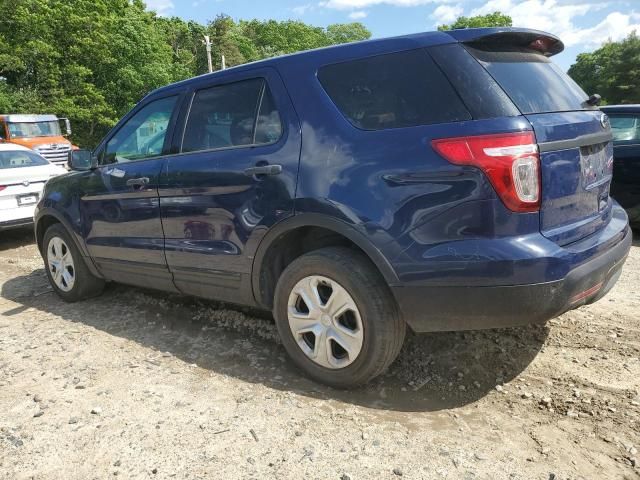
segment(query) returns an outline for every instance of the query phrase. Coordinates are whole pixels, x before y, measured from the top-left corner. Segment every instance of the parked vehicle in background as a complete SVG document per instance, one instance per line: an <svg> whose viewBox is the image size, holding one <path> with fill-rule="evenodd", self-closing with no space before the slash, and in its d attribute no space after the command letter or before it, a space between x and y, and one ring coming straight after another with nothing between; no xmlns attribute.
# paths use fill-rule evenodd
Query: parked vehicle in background
<svg viewBox="0 0 640 480"><path fill-rule="evenodd" d="M503 327L546 321L568 310L601 299L617 281L632 242L626 213L610 196L612 133L597 103L547 58L563 50L563 43L553 35L531 30L505 28L457 30L354 43L256 62L171 85L148 94L93 150L72 152L69 165L76 171L48 183L36 213L36 237L52 286L63 300L77 301L99 293L107 280L254 306L272 311L284 346L295 363L314 379L340 388L363 384L385 370L400 352L407 327L417 332Z"/></svg>
<svg viewBox="0 0 640 480"><path fill-rule="evenodd" d="M600 107L609 117L613 134L614 157L613 180L611 186L611 194L626 210L629 216L630 222L634 228L640 228L640 105L613 105Z"/></svg>
<svg viewBox="0 0 640 480"><path fill-rule="evenodd" d="M70 141L64 137L72 134L69 120L65 118L59 118L54 115L34 115L12 114L10 115L0 115L0 142L20 145L34 150L56 165L66 165L69 151L74 148Z"/></svg>
<svg viewBox="0 0 640 480"><path fill-rule="evenodd" d="M39 154L25 147L11 144L0 144L0 230L24 226L32 224L35 206L40 198L45 183L52 177L66 173L66 169L60 166L52 164Z"/></svg>

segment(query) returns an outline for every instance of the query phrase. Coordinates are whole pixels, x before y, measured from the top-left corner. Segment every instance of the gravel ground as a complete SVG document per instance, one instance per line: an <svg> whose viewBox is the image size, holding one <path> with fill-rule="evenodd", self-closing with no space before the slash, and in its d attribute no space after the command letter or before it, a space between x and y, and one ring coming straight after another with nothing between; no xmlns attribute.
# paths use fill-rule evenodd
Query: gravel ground
<svg viewBox="0 0 640 480"><path fill-rule="evenodd" d="M100 298L77 304L65 304L50 291L40 258L28 232L0 233L0 479L204 478L387 479L399 478L530 479L640 479L640 431L640 244L636 242L618 285L602 302L563 315L544 326L466 333L446 333L412 336L388 373L362 390L339 392L308 381L288 363L271 319L246 310L231 310L222 305L111 284Z"/></svg>

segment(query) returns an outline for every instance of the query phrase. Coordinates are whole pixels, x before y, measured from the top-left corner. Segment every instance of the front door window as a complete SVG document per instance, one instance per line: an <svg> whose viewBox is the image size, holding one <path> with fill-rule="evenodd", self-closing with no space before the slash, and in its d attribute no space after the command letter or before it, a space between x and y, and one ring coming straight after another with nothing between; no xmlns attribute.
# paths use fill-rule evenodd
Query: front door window
<svg viewBox="0 0 640 480"><path fill-rule="evenodd" d="M166 139L167 130L178 96L172 96L151 102L130 118L108 142L102 162L104 164L123 163L161 156Z"/></svg>

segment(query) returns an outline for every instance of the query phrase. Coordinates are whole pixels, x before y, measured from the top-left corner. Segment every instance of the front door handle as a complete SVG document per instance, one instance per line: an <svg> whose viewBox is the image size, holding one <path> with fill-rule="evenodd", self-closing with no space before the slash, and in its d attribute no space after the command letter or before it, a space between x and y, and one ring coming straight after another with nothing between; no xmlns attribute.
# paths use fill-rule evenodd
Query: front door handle
<svg viewBox="0 0 640 480"><path fill-rule="evenodd" d="M273 164L271 165L262 165L248 168L244 170L245 175L249 176L266 175L279 175L282 171L282 166L277 164Z"/></svg>
<svg viewBox="0 0 640 480"><path fill-rule="evenodd" d="M138 178L130 179L126 181L126 185L135 189L135 188L139 188L146 187L149 183L149 178L147 177L140 177L142 178Z"/></svg>

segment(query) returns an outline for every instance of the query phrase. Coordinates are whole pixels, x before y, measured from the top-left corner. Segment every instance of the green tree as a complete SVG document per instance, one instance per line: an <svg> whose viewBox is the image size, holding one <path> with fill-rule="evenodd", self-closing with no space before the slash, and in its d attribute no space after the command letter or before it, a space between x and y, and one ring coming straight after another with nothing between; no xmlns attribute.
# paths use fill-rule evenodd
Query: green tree
<svg viewBox="0 0 640 480"><path fill-rule="evenodd" d="M438 26L438 30L443 31L457 29L491 27L512 27L512 21L511 17L500 12L497 11L489 14L474 16L471 17L461 16L454 22L448 25L446 24Z"/></svg>
<svg viewBox="0 0 640 480"><path fill-rule="evenodd" d="M204 34L211 37L214 68L220 69L222 54L229 66L296 51L369 38L370 34L362 24L331 25L326 29L294 21L236 21L225 15L219 15L206 25L177 18L164 18L148 11L142 0L0 0L3 17L0 23L0 113L53 113L70 118L73 124L73 141L83 146L91 147L144 95L157 87L207 72L208 68L203 40Z"/></svg>
<svg viewBox="0 0 640 480"><path fill-rule="evenodd" d="M583 53L578 55L576 63L571 66L568 72L571 77L589 94L597 93L601 95L604 104L619 104L640 103L640 39L634 31L621 42L607 42L600 48L590 53Z"/></svg>
<svg viewBox="0 0 640 480"><path fill-rule="evenodd" d="M42 102L40 97L36 91L32 89L19 89L11 86L4 80L0 80L0 112L23 113L30 113L34 111L40 111L46 108L46 105Z"/></svg>
<svg viewBox="0 0 640 480"><path fill-rule="evenodd" d="M309 25L298 21L286 21L280 22L273 20L265 21L253 20L249 21L239 21L239 34L253 44L252 54L246 59L254 60L337 44L369 39L372 34L360 23L338 24L331 25L326 29Z"/></svg>
<svg viewBox="0 0 640 480"><path fill-rule="evenodd" d="M165 40L170 46L173 53L173 72L172 76L176 78L188 78L205 72L207 68L206 53L203 41L204 36L207 32L206 27L196 22L192 21L187 22L177 17L168 18L159 16L156 20L156 24Z"/></svg>
<svg viewBox="0 0 640 480"><path fill-rule="evenodd" d="M3 20L0 24L0 75L6 79L5 92L15 95L36 92L27 95L28 103L17 105L12 111L28 111L32 113L54 113L69 117L74 123L74 141L91 146L143 95L152 89L170 82L187 72L174 70L171 47L156 25L156 15L146 11L141 0L15 0L10 4L4 0Z"/></svg>
<svg viewBox="0 0 640 480"><path fill-rule="evenodd" d="M226 15L220 14L207 26L207 30L211 38L213 44L212 51L214 69L221 69L221 63L222 55L226 56L225 57L226 66L234 66L239 65L248 61L240 49L237 43L237 38L241 33L237 31L236 24L232 18Z"/></svg>
<svg viewBox="0 0 640 480"><path fill-rule="evenodd" d="M327 26L326 35L328 39L328 43L332 45L365 40L370 38L371 34L367 28L362 23L354 22L355 23L343 24L335 24Z"/></svg>

